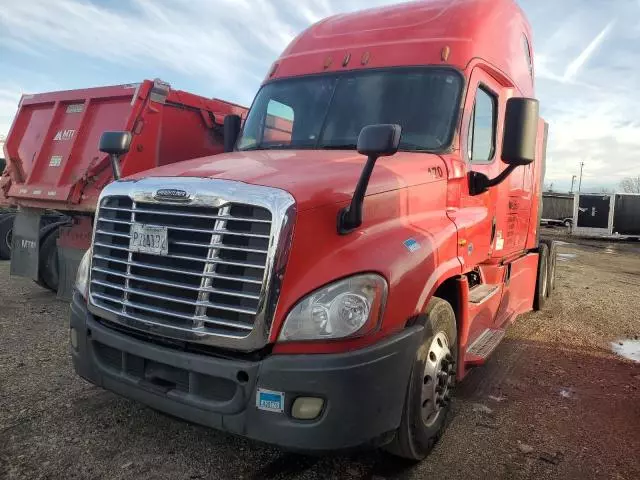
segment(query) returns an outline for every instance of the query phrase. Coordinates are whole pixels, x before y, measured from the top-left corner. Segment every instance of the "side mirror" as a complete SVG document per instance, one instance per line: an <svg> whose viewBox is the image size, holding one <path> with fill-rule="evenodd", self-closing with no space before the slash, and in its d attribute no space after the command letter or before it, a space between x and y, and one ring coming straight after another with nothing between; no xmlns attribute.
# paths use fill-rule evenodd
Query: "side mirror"
<svg viewBox="0 0 640 480"><path fill-rule="evenodd" d="M224 152L229 152L233 151L239 135L241 128L241 117L238 115L226 115L224 121L223 129L224 145Z"/></svg>
<svg viewBox="0 0 640 480"><path fill-rule="evenodd" d="M533 162L535 158L537 137L539 120L539 104L538 100L529 98L512 98L507 101L505 119L504 132L502 150L502 161L508 165L523 166L527 165Z"/></svg>
<svg viewBox="0 0 640 480"><path fill-rule="evenodd" d="M392 124L379 124L364 127L360 132L357 143L357 152L367 156L367 161L356 186L350 205L340 210L338 214L338 233L344 235L349 233L362 224L362 208L366 191L375 163L380 156L392 156L398 151L402 130L400 126Z"/></svg>
<svg viewBox="0 0 640 480"><path fill-rule="evenodd" d="M377 125L370 125L363 128L359 135L357 143L357 151L364 155L377 158L381 156L388 156L393 155L398 151L402 129L399 125L385 124L379 124Z"/></svg>
<svg viewBox="0 0 640 480"><path fill-rule="evenodd" d="M121 178L121 172L119 160L120 156L128 152L132 141L132 136L130 132L126 131L107 131L102 134L99 145L99 150L104 153L107 153L110 157L114 179L117 180Z"/></svg>
<svg viewBox="0 0 640 480"><path fill-rule="evenodd" d="M503 137L502 152L502 161L509 166L496 177L491 179L482 173L471 171L469 175L469 190L472 196L484 193L490 188L501 183L519 166L525 166L531 164L535 159L539 119L539 100L528 98L513 98L507 100Z"/></svg>

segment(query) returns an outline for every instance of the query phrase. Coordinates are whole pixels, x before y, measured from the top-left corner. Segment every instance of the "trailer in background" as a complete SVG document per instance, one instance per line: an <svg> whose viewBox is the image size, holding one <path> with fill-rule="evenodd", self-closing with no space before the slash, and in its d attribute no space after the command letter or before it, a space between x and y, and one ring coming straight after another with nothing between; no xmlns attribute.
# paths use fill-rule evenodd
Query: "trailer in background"
<svg viewBox="0 0 640 480"><path fill-rule="evenodd" d="M547 192L543 194L543 208L541 222L544 225L563 225L568 227L572 226L574 213L574 195L569 193L555 193Z"/></svg>
<svg viewBox="0 0 640 480"><path fill-rule="evenodd" d="M18 211L0 219L0 240L5 239L5 255L11 257L11 274L31 278L43 286L57 292L60 298L69 299L78 264L91 242L94 214L100 192L113 178L110 160L97 149L102 132L110 130L128 130L133 136L130 151L121 158L122 176L131 175L159 166L224 152L224 118L228 115L246 116L246 109L234 104L173 89L165 82L146 80L140 83L37 94L23 96L4 147L7 166L0 181L1 203Z"/></svg>
<svg viewBox="0 0 640 480"><path fill-rule="evenodd" d="M617 194L576 194L574 210L574 226L571 233L579 236L600 237L640 237L640 194L615 193Z"/></svg>

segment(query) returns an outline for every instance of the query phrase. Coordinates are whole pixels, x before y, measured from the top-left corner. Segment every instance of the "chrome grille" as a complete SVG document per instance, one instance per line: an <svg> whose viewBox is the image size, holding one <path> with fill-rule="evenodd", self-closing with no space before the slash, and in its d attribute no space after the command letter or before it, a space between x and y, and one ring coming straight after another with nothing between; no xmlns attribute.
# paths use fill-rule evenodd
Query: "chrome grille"
<svg viewBox="0 0 640 480"><path fill-rule="evenodd" d="M90 292L93 305L118 316L120 322L126 321L127 325L151 331L170 332L172 336L198 341L213 336L247 337L252 331L264 297L273 216L267 208L239 203L227 203L217 207L197 205L137 201L129 196L117 195L102 197L95 227ZM168 227L168 255L164 256L129 251L130 230L133 223Z"/></svg>

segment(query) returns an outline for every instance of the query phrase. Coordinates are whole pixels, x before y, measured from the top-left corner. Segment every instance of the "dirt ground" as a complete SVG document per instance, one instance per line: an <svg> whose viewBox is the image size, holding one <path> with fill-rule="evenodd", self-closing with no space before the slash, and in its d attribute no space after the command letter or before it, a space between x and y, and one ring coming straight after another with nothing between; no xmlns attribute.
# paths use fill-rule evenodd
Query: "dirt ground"
<svg viewBox="0 0 640 480"><path fill-rule="evenodd" d="M556 290L545 311L521 317L509 330L508 335L485 367L477 369L460 385L454 407L456 414L447 433L428 459L416 465L405 464L377 451L318 457L301 456L179 421L86 383L73 373L67 349L68 306L25 279L9 279L7 262L0 263L0 478L183 479L298 479L343 478L376 480L437 478L456 479L640 479L640 365L613 355L610 343L640 335L640 245L591 241L562 245Z"/></svg>

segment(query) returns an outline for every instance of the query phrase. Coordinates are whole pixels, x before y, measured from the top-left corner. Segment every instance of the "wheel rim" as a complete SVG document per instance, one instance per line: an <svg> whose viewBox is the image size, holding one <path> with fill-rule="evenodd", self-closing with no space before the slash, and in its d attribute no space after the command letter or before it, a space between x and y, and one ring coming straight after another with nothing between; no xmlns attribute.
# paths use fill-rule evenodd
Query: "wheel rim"
<svg viewBox="0 0 640 480"><path fill-rule="evenodd" d="M421 396L421 410L423 423L428 427L434 424L438 419L444 408L449 404L451 397L451 391L455 371L454 366L454 361L449 347L449 343L446 336L443 332L439 332L433 338L428 350L427 356L425 362L425 366Z"/></svg>

